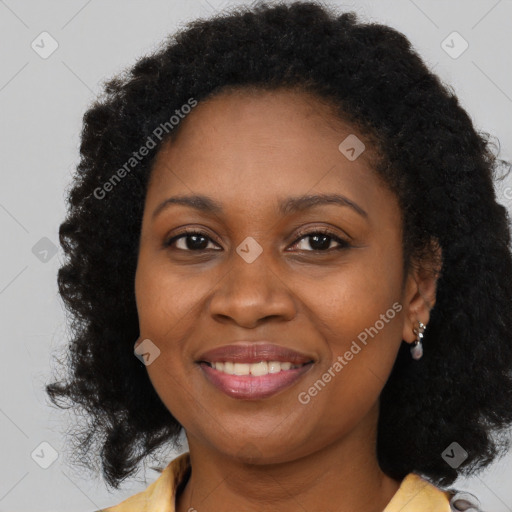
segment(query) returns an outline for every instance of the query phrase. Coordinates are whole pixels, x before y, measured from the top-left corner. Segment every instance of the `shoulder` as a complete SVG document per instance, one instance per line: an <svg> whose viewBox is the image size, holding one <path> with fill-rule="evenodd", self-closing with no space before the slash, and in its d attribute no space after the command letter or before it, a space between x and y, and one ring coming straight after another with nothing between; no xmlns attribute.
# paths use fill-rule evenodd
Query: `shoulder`
<svg viewBox="0 0 512 512"><path fill-rule="evenodd" d="M120 503L94 512L175 512L175 497L177 487L187 478L190 467L190 461L189 452L186 452L173 459L161 472L157 479L144 490L126 499Z"/></svg>
<svg viewBox="0 0 512 512"><path fill-rule="evenodd" d="M414 473L410 473L403 480L398 490L383 512L457 512L461 511L470 512L482 512L480 505L475 496L465 492L460 492L453 489L445 490L439 488L420 476Z"/></svg>

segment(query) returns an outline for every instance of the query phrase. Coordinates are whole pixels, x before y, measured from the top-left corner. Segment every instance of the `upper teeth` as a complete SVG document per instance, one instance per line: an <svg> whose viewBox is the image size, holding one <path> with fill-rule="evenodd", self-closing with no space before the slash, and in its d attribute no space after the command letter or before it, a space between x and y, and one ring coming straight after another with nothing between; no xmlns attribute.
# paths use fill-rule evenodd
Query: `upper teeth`
<svg viewBox="0 0 512 512"><path fill-rule="evenodd" d="M249 363L236 363L225 361L227 362L214 362L210 363L212 367L219 371L233 375L247 375L260 376L272 373L277 373L281 371L288 370L291 368L297 368L303 365L295 365L290 362L268 361L261 361L257 363L247 364Z"/></svg>

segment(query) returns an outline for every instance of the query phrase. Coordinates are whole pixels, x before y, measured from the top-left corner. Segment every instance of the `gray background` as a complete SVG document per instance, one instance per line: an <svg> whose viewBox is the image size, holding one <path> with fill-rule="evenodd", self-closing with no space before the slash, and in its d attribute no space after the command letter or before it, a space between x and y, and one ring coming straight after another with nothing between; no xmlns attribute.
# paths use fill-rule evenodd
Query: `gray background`
<svg viewBox="0 0 512 512"><path fill-rule="evenodd" d="M73 417L49 406L43 391L53 365L50 355L65 344L69 335L65 312L57 294L56 273L62 261L57 233L65 214L65 195L73 168L77 163L82 114L100 89L103 80L133 64L136 58L155 49L165 36L191 19L208 16L237 2L214 0L153 0L137 2L133 0L60 0L46 1L0 0L0 109L0 153L1 157L0 220L2 243L0 274L0 317L3 334L1 367L0 410L1 444L0 511L54 512L89 511L112 505L145 488L158 475L150 469L140 472L117 492L109 492L101 480L68 464L62 433ZM382 1L330 2L359 13L365 19L386 23L405 33L431 68L454 89L478 129L499 137L502 158L510 159L512 147L511 0L454 1L396 0ZM475 478L455 482L459 488L472 490L479 496L485 510L496 512L512 511L512 454ZM499 186L500 201L512 209L511 181ZM47 31L58 44L57 50L45 59L40 54L51 49L52 40L40 33ZM469 47L459 56L465 41Z"/></svg>

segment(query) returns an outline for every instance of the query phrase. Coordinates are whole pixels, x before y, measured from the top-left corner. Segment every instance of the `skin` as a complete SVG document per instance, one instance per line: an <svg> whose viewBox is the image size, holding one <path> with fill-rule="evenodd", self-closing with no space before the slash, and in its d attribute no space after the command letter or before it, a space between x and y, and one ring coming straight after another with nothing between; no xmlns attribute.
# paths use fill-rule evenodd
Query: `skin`
<svg viewBox="0 0 512 512"><path fill-rule="evenodd" d="M282 91L224 93L199 104L183 121L177 136L161 149L155 161L145 203L135 284L141 339L149 338L162 352L147 368L151 382L164 404L186 430L193 472L176 505L178 512L194 508L200 512L238 509L246 511L383 511L401 484L386 476L379 467L376 455L376 437L380 395L402 342L413 343L418 319L427 325L435 299L436 277L416 269L403 276L402 223L397 199L370 168L370 144L359 158L350 162L337 147L351 133L365 140L354 128L334 118L326 106L305 93ZM195 361L205 351L238 340L267 340L308 354L316 362L294 386L263 400L242 400L229 397L210 384ZM403 307L307 405L298 402L298 394L309 389L349 348L360 333L371 326L397 302ZM285 215L277 212L277 201L302 194L342 194L367 212L366 217L349 207L330 203ZM203 194L222 204L223 213L204 212L174 203L152 218L157 205L171 196ZM254 262L248 264L235 250L250 235L264 250ZM207 232L200 251L185 237L164 248L164 241L183 233L184 227ZM323 239L324 249L309 236L297 235L300 227L313 236L323 226L351 245L336 251L340 244L332 238Z"/></svg>

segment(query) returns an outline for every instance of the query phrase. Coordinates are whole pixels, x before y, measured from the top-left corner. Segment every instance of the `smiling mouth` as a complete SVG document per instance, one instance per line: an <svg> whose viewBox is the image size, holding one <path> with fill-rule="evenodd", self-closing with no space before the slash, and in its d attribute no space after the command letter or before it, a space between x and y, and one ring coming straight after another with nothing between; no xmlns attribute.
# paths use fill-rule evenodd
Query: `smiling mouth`
<svg viewBox="0 0 512 512"><path fill-rule="evenodd" d="M201 363L205 364L214 369L225 374L240 376L252 376L257 377L289 370L293 369L297 369L312 363L313 361L301 364L295 364L291 362L275 361L262 361L255 363L247 363L228 361L219 361L215 362L201 361Z"/></svg>
<svg viewBox="0 0 512 512"><path fill-rule="evenodd" d="M290 362L268 361L261 361L257 363L245 363L224 361L220 362L213 362L199 361L199 365L207 381L219 390L231 398L247 400L259 400L268 398L279 393L292 386L297 382L312 368L314 361L301 364L294 364Z"/></svg>

